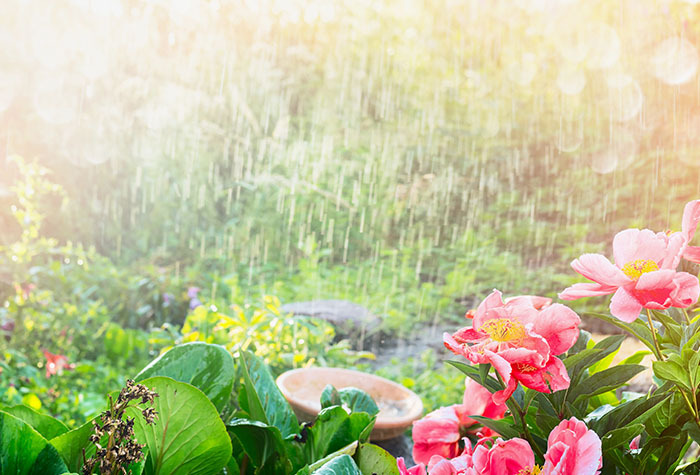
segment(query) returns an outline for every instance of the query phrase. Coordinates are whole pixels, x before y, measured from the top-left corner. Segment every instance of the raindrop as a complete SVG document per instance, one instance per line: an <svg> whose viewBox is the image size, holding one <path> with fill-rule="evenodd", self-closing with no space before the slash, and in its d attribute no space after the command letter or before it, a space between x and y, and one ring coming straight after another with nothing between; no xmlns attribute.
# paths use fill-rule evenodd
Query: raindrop
<svg viewBox="0 0 700 475"><path fill-rule="evenodd" d="M84 81L81 77L70 75L66 75L54 78L47 74L48 78L39 84L34 95L34 106L39 116L47 122L54 124L66 124L72 122L77 116L83 96L84 86Z"/></svg>
<svg viewBox="0 0 700 475"><path fill-rule="evenodd" d="M615 73L610 75L606 78L609 91L608 105L613 119L622 122L627 121L635 117L641 110L643 102L643 96L641 88L636 80L626 74L620 73Z"/></svg>
<svg viewBox="0 0 700 475"><path fill-rule="evenodd" d="M692 79L696 73L698 68L698 52L694 45L685 39L678 37L673 37L665 40L655 48L651 58L651 62L652 74L657 78L667 84L672 85L677 85L686 83Z"/></svg>
<svg viewBox="0 0 700 475"><path fill-rule="evenodd" d="M607 69L614 65L619 59L621 46L619 37L616 31L605 23L597 22L589 24L585 33L588 49L586 57L586 64L589 68L596 69Z"/></svg>
<svg viewBox="0 0 700 475"><path fill-rule="evenodd" d="M575 95L580 93L586 85L586 77L584 72L578 66L567 64L560 69L556 82L558 87L562 93L569 95Z"/></svg>

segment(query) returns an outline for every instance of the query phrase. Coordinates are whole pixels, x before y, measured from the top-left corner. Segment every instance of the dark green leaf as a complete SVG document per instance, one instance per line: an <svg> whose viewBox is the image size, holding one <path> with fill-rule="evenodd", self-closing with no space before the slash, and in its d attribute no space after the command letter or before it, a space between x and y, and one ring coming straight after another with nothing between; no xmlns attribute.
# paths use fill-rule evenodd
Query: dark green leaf
<svg viewBox="0 0 700 475"><path fill-rule="evenodd" d="M686 369L675 361L670 361L654 361L652 365L655 376L661 379L680 384L687 389L690 389L691 385L688 373Z"/></svg>
<svg viewBox="0 0 700 475"><path fill-rule="evenodd" d="M339 391L340 398L343 404L347 405L352 412L365 412L372 416L378 414L379 408L371 397L365 392L357 388L351 387L346 387Z"/></svg>
<svg viewBox="0 0 700 475"><path fill-rule="evenodd" d="M75 429L62 434L50 440L50 442L58 451L70 471L79 472L83 464L83 449L85 449L85 454L88 459L95 453L96 447L88 440L93 431L92 419L81 426Z"/></svg>
<svg viewBox="0 0 700 475"><path fill-rule="evenodd" d="M149 451L144 472L150 475L199 474L218 473L228 462L232 452L231 441L214 405L200 390L191 385L164 377L154 377L140 382L158 393L153 406L158 413L154 424L148 425L137 408L127 408L127 414L135 419L134 432L138 441L146 446Z"/></svg>
<svg viewBox="0 0 700 475"><path fill-rule="evenodd" d="M641 365L625 365L623 366L616 366L599 372L592 375L584 380L574 388L569 390L567 400L577 402L583 400L588 397L606 392L617 388L639 373L647 369Z"/></svg>
<svg viewBox="0 0 700 475"><path fill-rule="evenodd" d="M676 345L680 345L681 341L681 337L682 331L681 327L674 319L667 315L663 312L656 310L652 310L654 317L661 323L665 330L663 337L668 338L672 343Z"/></svg>
<svg viewBox="0 0 700 475"><path fill-rule="evenodd" d="M0 472L4 474L41 475L59 475L69 471L57 450L36 430L22 420L6 412L0 411Z"/></svg>
<svg viewBox="0 0 700 475"><path fill-rule="evenodd" d="M244 384L250 416L254 419L278 428L284 438L288 436L299 432L299 424L292 409L276 385L274 380L267 367L261 359L249 352L243 351L239 360L243 369Z"/></svg>
<svg viewBox="0 0 700 475"><path fill-rule="evenodd" d="M60 421L50 416L41 414L24 405L17 405L4 409L4 411L22 420L31 426L45 438L49 440L68 431L68 428Z"/></svg>
<svg viewBox="0 0 700 475"><path fill-rule="evenodd" d="M656 409L658 404L662 403L670 395L662 393L654 394L648 398L644 397L635 399L622 403L616 407L604 413L598 418L590 420L588 426L599 434L604 434L618 428L633 422L643 423L647 418L651 416Z"/></svg>
<svg viewBox="0 0 700 475"><path fill-rule="evenodd" d="M321 411L312 427L307 429L307 440L304 447L308 462L311 463L324 457L331 453L339 450L355 441L365 442L367 440L360 440L370 431L374 423L375 417L363 412L359 412L348 414L341 406L332 406Z"/></svg>
<svg viewBox="0 0 700 475"><path fill-rule="evenodd" d="M340 395L335 387L329 384L325 386L320 399L322 409L323 408L342 404L340 397Z"/></svg>
<svg viewBox="0 0 700 475"><path fill-rule="evenodd" d="M169 377L175 380L193 385L199 389L210 399L217 409L221 411L229 399L235 374L233 360L229 352L223 346L199 342L193 342L174 347L158 357L136 375L135 380L139 381L156 376L162 376Z"/></svg>
<svg viewBox="0 0 700 475"><path fill-rule="evenodd" d="M481 424L495 431L505 438L508 439L521 436L519 432L515 427L512 417L505 418L501 420L496 420L484 417L482 416L473 415L469 416Z"/></svg>
<svg viewBox="0 0 700 475"><path fill-rule="evenodd" d="M644 424L633 424L618 428L609 432L602 437L601 438L603 451L609 451L625 444L629 444L633 438L640 434L644 429Z"/></svg>
<svg viewBox="0 0 700 475"><path fill-rule="evenodd" d="M481 375L477 366L470 365L459 361L449 360L445 362L453 366L478 383L482 385ZM492 394L502 389L501 385L495 378L488 376L485 381L484 387L486 387Z"/></svg>
<svg viewBox="0 0 700 475"><path fill-rule="evenodd" d="M277 459L286 455L287 448L278 428L267 425L261 422L245 419L235 419L230 422L226 426L229 433L236 437L248 457L252 467L257 468L261 467L267 464L269 466L272 458Z"/></svg>

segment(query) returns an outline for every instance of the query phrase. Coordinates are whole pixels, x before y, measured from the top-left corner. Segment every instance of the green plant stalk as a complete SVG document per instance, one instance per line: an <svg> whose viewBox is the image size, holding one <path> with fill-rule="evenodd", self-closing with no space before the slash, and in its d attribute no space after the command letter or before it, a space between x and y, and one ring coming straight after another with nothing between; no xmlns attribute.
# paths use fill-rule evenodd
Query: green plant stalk
<svg viewBox="0 0 700 475"><path fill-rule="evenodd" d="M685 308L681 308L683 314L685 318L687 324L690 325L691 323L691 319L690 319L688 314Z"/></svg>
<svg viewBox="0 0 700 475"><path fill-rule="evenodd" d="M544 459L544 455L538 445L534 441L531 435L525 418L525 414L526 414L515 399L511 396L506 403L511 402L515 408L521 422L523 429L524 434L530 445L536 453L540 458ZM501 385L505 389L506 387L499 373L496 370L496 374Z"/></svg>
<svg viewBox="0 0 700 475"><path fill-rule="evenodd" d="M663 361L665 360L659 346L655 329L653 325L653 321L651 313L649 309L646 309L648 317L648 325L650 329L655 348L652 348L658 361ZM682 387L678 384L675 385L682 395L696 423L700 426L700 417L698 411L696 399L694 394L693 403L692 403Z"/></svg>
<svg viewBox="0 0 700 475"><path fill-rule="evenodd" d="M648 317L648 324L652 337L654 345L654 348L652 348L658 360L664 361L664 358L657 340L656 331L653 325L653 322L650 310L646 309Z"/></svg>

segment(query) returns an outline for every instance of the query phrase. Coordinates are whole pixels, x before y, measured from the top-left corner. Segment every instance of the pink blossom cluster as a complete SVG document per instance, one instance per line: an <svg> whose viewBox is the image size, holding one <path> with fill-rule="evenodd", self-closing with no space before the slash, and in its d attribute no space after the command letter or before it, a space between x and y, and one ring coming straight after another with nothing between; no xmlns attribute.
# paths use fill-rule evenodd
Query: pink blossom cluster
<svg viewBox="0 0 700 475"><path fill-rule="evenodd" d="M505 385L504 389L493 394L494 403L501 404L507 400L515 390L519 382L525 386L540 392L547 393L569 388L570 380L564 365L557 356L569 350L578 339L580 318L574 311L561 304L552 304L549 299L525 296L503 301L501 293L495 289L478 307L473 314L472 326L462 328L453 334L444 333L444 345L455 354L462 355L473 364L491 364Z"/></svg>
<svg viewBox="0 0 700 475"><path fill-rule="evenodd" d="M696 276L677 270L682 257L692 262L700 263L700 247L689 246L700 220L700 199L686 203L682 219L682 230L678 232L654 232L650 230L629 229L619 232L613 240L614 264L601 254L584 254L572 262L571 268L594 283L577 283L560 293L559 297L564 300L573 300L585 297L613 294L610 305L612 315L625 322L632 322L637 319L642 309L662 310L671 307L686 308L696 303L700 294L700 285Z"/></svg>
<svg viewBox="0 0 700 475"><path fill-rule="evenodd" d="M413 423L412 435L414 443L413 448L413 457L416 462L428 463L432 456L437 455L446 458L456 457L460 451L459 444L464 434L472 433L485 437L491 436L495 433L487 428L478 426L476 421L468 416L477 415L496 420L502 418L506 410L505 404L497 404L493 402L490 392L485 388L468 377L465 382L465 390L462 404L444 407L430 413L423 418ZM477 433L475 427L479 427Z"/></svg>
<svg viewBox="0 0 700 475"><path fill-rule="evenodd" d="M540 467L536 463L533 451L527 441L517 438L506 440L481 438L473 448L468 439L464 439L464 448L461 454L452 458L447 458L440 455L433 455L427 464L421 463L408 469L402 457L396 460L401 475L482 475L598 475L602 466L602 451L600 438L581 421L573 418L563 421L549 433L547 451L544 456L544 465Z"/></svg>

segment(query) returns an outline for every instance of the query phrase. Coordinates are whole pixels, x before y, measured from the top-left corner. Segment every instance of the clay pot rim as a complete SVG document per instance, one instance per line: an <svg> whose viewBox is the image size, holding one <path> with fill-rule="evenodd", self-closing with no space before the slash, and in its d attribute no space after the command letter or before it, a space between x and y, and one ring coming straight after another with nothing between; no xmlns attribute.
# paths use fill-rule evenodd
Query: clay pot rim
<svg viewBox="0 0 700 475"><path fill-rule="evenodd" d="M419 396L404 386L388 379L369 373L344 368L324 367L310 367L306 368L300 368L287 371L279 376L276 381L280 390L289 403L300 408L305 412L313 414L318 414L318 407L296 398L293 393L289 391L285 384L286 380L299 374L331 371L341 373L345 373L350 376L372 379L384 386L391 386L407 396L404 398L410 400L409 411L405 414L401 416L386 416L378 415L375 424L374 429L390 429L410 426L412 422L420 418L423 412L423 406L422 401ZM349 383L347 387L353 387Z"/></svg>

